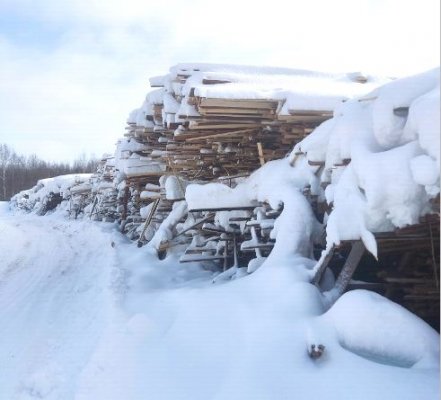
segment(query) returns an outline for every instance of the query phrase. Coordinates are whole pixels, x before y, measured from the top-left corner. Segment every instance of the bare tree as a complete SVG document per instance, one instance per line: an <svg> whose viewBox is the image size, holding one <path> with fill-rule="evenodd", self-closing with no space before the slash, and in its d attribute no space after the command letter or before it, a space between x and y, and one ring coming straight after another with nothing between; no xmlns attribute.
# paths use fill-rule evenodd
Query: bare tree
<svg viewBox="0 0 441 400"><path fill-rule="evenodd" d="M0 200L7 200L12 196L21 190L34 186L39 179L47 178L65 174L95 172L99 161L93 156L87 158L83 152L70 166L69 163L50 163L40 159L34 154L26 157L18 154L10 147L6 144L0 144Z"/></svg>
<svg viewBox="0 0 441 400"><path fill-rule="evenodd" d="M6 179L7 175L7 170L9 165L11 161L12 154L12 150L5 144L0 144L0 177L2 184L2 198L4 199L6 198L7 188L7 183Z"/></svg>

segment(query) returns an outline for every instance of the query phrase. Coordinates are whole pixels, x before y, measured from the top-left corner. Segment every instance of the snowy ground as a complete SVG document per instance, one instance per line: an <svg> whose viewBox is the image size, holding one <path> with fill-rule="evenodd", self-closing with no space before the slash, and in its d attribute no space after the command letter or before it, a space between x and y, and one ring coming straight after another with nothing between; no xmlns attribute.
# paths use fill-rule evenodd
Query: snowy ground
<svg viewBox="0 0 441 400"><path fill-rule="evenodd" d="M5 202L0 205L0 399L13 400L37 399L150 400L221 400L243 399L262 400L303 399L438 399L439 364L436 349L439 336L419 320L381 297L362 292L344 296L326 315L315 287L299 281L294 268L262 268L252 275L233 281L212 285L213 274L194 265L180 264L172 257L160 262L144 248L139 249L120 235L112 224L68 220L59 214L43 217L9 213ZM306 349L312 342L326 345L324 357L314 361L308 357Z"/></svg>

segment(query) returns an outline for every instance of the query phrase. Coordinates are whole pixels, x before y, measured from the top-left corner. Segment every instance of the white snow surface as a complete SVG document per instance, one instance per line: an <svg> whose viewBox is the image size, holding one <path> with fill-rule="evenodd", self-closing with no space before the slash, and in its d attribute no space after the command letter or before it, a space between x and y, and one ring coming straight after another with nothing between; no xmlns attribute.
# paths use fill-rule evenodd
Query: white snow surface
<svg viewBox="0 0 441 400"><path fill-rule="evenodd" d="M385 399L392 400L437 399L439 395L439 335L423 322L402 308L379 296L361 291L348 292L326 314L317 288L308 283L302 258L292 259L291 264L259 269L251 275L227 283L212 285L214 274L194 264L179 264L173 254L160 262L147 246L140 250L119 233L115 225L65 219L61 212L44 217L11 213L4 202L0 207L0 398L15 400L45 399L50 400L134 399L177 400L230 400L319 399ZM326 347L323 357L314 361L307 356L307 346L323 343Z"/></svg>
<svg viewBox="0 0 441 400"><path fill-rule="evenodd" d="M371 232L387 231L418 223L420 217L433 211L429 202L440 192L439 168L440 138L440 109L439 68L413 76L396 80L378 88L363 98L349 100L334 110L334 117L321 125L302 141L295 146L290 157L291 162L295 167L305 159L311 162L324 162L324 169L320 176L321 183L329 184L323 194L333 209L327 220L327 234L328 246L347 240L362 239L370 252L376 256L376 244Z"/></svg>
<svg viewBox="0 0 441 400"><path fill-rule="evenodd" d="M128 122L147 127L150 121L146 121L146 115L152 115L152 107L156 104L163 104L167 122L176 122L169 114L174 114L184 116L199 115L193 106L187 102L191 91L197 96L211 98L246 99L270 99L282 102L279 114L288 114L290 110L333 110L344 100L365 94L380 85L390 81L389 79L358 73L328 73L296 69L269 67L246 66L223 64L185 63L176 65L170 68L169 73L161 77L161 83L164 87L159 89L155 89L148 93L142 106L131 113L128 118ZM204 84L204 80L210 80L223 83ZM159 81L155 78L150 82L153 86ZM180 104L175 100L176 96L183 99ZM185 77L185 83L180 82L181 77ZM360 79L365 83L360 83Z"/></svg>

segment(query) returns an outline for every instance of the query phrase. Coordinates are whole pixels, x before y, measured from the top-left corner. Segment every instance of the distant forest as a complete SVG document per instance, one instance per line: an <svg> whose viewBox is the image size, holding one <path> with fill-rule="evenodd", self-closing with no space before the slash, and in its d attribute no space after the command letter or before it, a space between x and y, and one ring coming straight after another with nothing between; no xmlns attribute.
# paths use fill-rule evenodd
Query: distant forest
<svg viewBox="0 0 441 400"><path fill-rule="evenodd" d="M87 158L84 154L79 156L72 164L66 163L48 162L40 159L35 155L25 156L17 154L9 145L0 143L0 201L8 200L15 194L24 189L30 188L36 184L39 179L47 178L65 174L95 172L99 161L93 157Z"/></svg>

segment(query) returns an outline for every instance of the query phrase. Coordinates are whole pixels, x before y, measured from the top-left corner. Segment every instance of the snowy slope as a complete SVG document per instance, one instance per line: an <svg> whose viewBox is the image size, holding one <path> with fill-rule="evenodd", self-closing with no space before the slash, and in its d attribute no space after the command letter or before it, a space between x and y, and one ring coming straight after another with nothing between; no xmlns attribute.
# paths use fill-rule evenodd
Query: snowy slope
<svg viewBox="0 0 441 400"><path fill-rule="evenodd" d="M125 240L111 224L69 221L57 213L42 218L31 215L12 215L3 204L0 213L0 399L102 399L111 400L248 399L252 400L307 399L438 399L439 355L439 335L423 322L400 307L376 295L360 291L345 294L326 314L316 288L299 277L302 259L293 259L292 266L262 268L247 277L222 284L212 285L213 274L194 265L180 265L172 256L161 262L145 248L135 250L135 246ZM316 361L308 357L306 348L313 343L326 345L324 356Z"/></svg>

